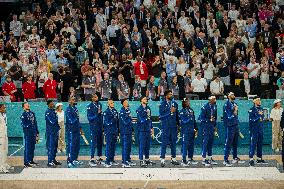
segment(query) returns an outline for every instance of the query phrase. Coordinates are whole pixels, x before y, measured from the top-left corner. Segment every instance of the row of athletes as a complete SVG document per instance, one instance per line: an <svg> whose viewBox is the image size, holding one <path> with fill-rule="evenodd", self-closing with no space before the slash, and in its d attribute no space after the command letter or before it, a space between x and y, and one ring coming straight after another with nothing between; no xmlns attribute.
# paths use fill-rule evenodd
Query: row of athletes
<svg viewBox="0 0 284 189"><path fill-rule="evenodd" d="M103 112L101 103L98 101L98 97L95 93L92 97L92 101L87 107L87 117L89 121L91 142L90 147L91 158L89 164L92 168L98 164L102 164L106 167L119 164L114 159L117 140L120 139L122 148L122 167L130 167L136 165L131 160L132 132L133 132L131 112L127 100L121 100L122 107L119 113L115 108L113 100L108 100L108 108ZM193 160L194 148L194 141L198 131L194 112L188 99L182 100L182 109L178 110L178 104L173 99L173 95L171 91L165 91L165 98L161 103L159 107L159 115L161 126L161 151L160 158L162 168L166 165L165 158L167 145L170 144L171 154L171 164L176 165L188 166L191 164L198 164ZM230 166L234 163L244 163L237 155L239 131L238 107L235 101L234 93L230 92L223 108L223 119L226 132L226 138L224 150L224 165ZM216 96L210 96L207 103L202 106L200 114L198 118L200 120L203 135L202 146L202 165L207 166L218 164L212 157L212 151L214 135L218 134L216 125L217 113ZM79 120L79 113L76 105L75 98L71 97L65 112L66 122L66 129L68 145L67 152L67 164L69 168L73 168L84 163L78 159L80 148L80 135L84 135ZM151 117L151 110L146 97L141 97L141 106L136 110L137 116L137 125L139 145L139 158L141 167L146 167L155 163L149 159L149 155L151 136L154 132ZM249 165L254 166L255 162L254 157L256 149L257 155L256 163L263 164L268 163L262 159L263 123L264 116L260 98L256 96L253 101L254 105L249 111L250 146L249 153ZM24 133L24 163L25 167L33 167L39 165L33 161L34 155L35 145L39 138L39 133L35 113L30 110L29 104L26 101L23 105L24 111L21 116L21 123ZM58 119L53 101L49 100L47 102L48 108L45 114L48 158L48 167L55 167L62 164L56 160L56 156L58 141L58 135L60 127L58 123ZM181 163L176 160L176 143L179 131L182 138L182 159ZM105 162L102 158L103 135L104 133L106 141ZM232 149L233 160L229 162L229 155ZM97 151L97 159L95 159L95 151Z"/></svg>

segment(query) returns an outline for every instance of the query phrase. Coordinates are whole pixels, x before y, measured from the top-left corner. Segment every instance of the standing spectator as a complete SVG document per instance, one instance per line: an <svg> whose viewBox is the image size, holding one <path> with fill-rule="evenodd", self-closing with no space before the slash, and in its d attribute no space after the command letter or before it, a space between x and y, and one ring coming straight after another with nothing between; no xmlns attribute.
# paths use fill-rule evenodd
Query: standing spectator
<svg viewBox="0 0 284 189"><path fill-rule="evenodd" d="M99 12L96 16L96 22L101 30L103 34L104 32L105 34L105 32L107 28L107 20L105 15L104 14L103 8L99 8Z"/></svg>
<svg viewBox="0 0 284 189"><path fill-rule="evenodd" d="M156 100L157 95L156 94L156 88L154 84L155 79L154 76L150 76L149 83L147 84L147 88L146 95L149 100Z"/></svg>
<svg viewBox="0 0 284 189"><path fill-rule="evenodd" d="M192 81L191 86L192 90L195 94L199 95L200 100L201 99L205 99L205 92L207 88L207 83L205 79L203 77L202 79L202 74L203 73L199 72L196 74L196 78Z"/></svg>
<svg viewBox="0 0 284 189"><path fill-rule="evenodd" d="M57 82L53 79L53 75L54 74L50 73L48 75L48 80L44 83L43 87L43 91L45 95L45 98L48 99L56 99L57 97L57 91L56 93L57 86Z"/></svg>
<svg viewBox="0 0 284 189"><path fill-rule="evenodd" d="M9 97L12 102L16 101L15 92L16 94L17 90L15 84L12 82L11 77L12 76L8 75L6 77L6 81L2 86L2 92L3 92L5 96L9 96Z"/></svg>
<svg viewBox="0 0 284 189"><path fill-rule="evenodd" d="M137 60L134 64L134 74L139 76L139 77L141 81L142 93L142 97L144 93L145 95L145 89L148 77L148 69L145 63L142 61L140 55L139 57L138 55Z"/></svg>
<svg viewBox="0 0 284 189"><path fill-rule="evenodd" d="M138 101L139 101L139 100L141 97L141 87L140 78L137 74L135 77L135 81L133 89L133 100Z"/></svg>
<svg viewBox="0 0 284 189"><path fill-rule="evenodd" d="M250 78L249 80L249 76L248 72L245 71L243 74L243 80L241 80L240 84L240 88L243 93L243 96L248 96L250 94L255 94L252 92L255 92L251 90L252 88L252 84Z"/></svg>
<svg viewBox="0 0 284 189"><path fill-rule="evenodd" d="M106 100L111 99L112 89L112 84L108 73L104 73L104 77L102 81L101 80L100 88L99 86L101 93L100 91L101 97L101 99L104 101L108 101Z"/></svg>
<svg viewBox="0 0 284 189"><path fill-rule="evenodd" d="M175 60L174 56L170 56L168 59L167 61L166 59L166 65L167 81L169 83L171 83L174 76L176 76L176 72L177 64Z"/></svg>
<svg viewBox="0 0 284 189"><path fill-rule="evenodd" d="M179 96L180 92L180 91L177 79L177 76L174 76L170 85L169 86L169 90L171 90L174 98L175 100L179 100L180 98L179 99L180 95Z"/></svg>
<svg viewBox="0 0 284 189"><path fill-rule="evenodd" d="M163 99L164 97L165 90L166 92L168 89L168 84L166 79L166 75L167 76L165 71L162 71L161 74L160 81L159 79L158 86L158 92L157 96Z"/></svg>
<svg viewBox="0 0 284 189"><path fill-rule="evenodd" d="M230 67L229 62L226 56L225 55L224 53L222 56L221 54L221 59L216 63L218 68L219 68L218 74L220 75L220 78L224 84L225 85L230 85L230 74L229 69Z"/></svg>
<svg viewBox="0 0 284 189"><path fill-rule="evenodd" d="M210 84L210 91L212 95L216 96L217 99L221 97L222 95L223 97L224 91L224 85L222 81L221 81L219 76L217 74L213 79Z"/></svg>
<svg viewBox="0 0 284 189"><path fill-rule="evenodd" d="M24 99L28 101L30 99L35 99L36 97L35 93L36 89L36 85L35 84L32 80L33 79L32 75L28 75L27 80L24 84L23 82L22 89L24 95Z"/></svg>
<svg viewBox="0 0 284 189"><path fill-rule="evenodd" d="M61 152L65 153L66 152L65 147L66 149L65 138L65 130L64 123L65 123L64 119L64 115L63 104L62 103L58 103L55 105L56 111L56 112L58 119L58 123L60 127L58 141L58 145L57 152Z"/></svg>
<svg viewBox="0 0 284 189"><path fill-rule="evenodd" d="M22 32L22 24L21 22L16 19L18 19L17 15L13 15L13 19L10 23L10 31L13 32L14 35L17 40L19 40L20 36Z"/></svg>
<svg viewBox="0 0 284 189"><path fill-rule="evenodd" d="M270 119L272 122L272 150L276 151L274 152L279 152L282 147L281 143L282 141L282 130L280 126L281 117L283 110L283 109L281 106L281 101L280 99L276 99L274 102L274 105L272 111L271 109Z"/></svg>
<svg viewBox="0 0 284 189"><path fill-rule="evenodd" d="M249 74L249 78L251 79L251 83L252 91L257 91L258 87L259 89L260 82L259 78L260 72L260 67L259 63L256 62L256 58L255 57L251 57L250 59L250 63L247 65L247 69Z"/></svg>
<svg viewBox="0 0 284 189"><path fill-rule="evenodd" d="M91 67L91 69L89 69L88 74L87 76L83 78L81 87L84 89L84 97L86 101L91 101L92 97L92 95L96 93L97 90L95 89L97 88L96 83L96 77L94 75L94 71Z"/></svg>
<svg viewBox="0 0 284 189"><path fill-rule="evenodd" d="M116 20L112 19L111 21L111 25L108 26L106 31L106 35L107 39L108 40L110 45L112 46L113 45L116 47L118 43L118 37L119 27L116 23Z"/></svg>
<svg viewBox="0 0 284 189"><path fill-rule="evenodd" d="M119 100L128 99L129 99L130 92L129 85L128 86L127 81L126 83L122 74L119 74L118 78L119 82L118 80L117 91Z"/></svg>

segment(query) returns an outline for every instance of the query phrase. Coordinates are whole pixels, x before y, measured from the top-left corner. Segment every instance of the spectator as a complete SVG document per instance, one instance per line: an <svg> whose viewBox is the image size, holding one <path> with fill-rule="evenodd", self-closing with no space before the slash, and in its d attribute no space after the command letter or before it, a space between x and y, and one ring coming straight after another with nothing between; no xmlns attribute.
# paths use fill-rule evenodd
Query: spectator
<svg viewBox="0 0 284 189"><path fill-rule="evenodd" d="M118 77L119 82L118 80L117 91L119 100L128 99L129 99L130 91L129 87L127 83L127 81L126 83L122 74L121 73Z"/></svg>
<svg viewBox="0 0 284 189"><path fill-rule="evenodd" d="M43 88L44 89L42 89L46 99L56 99L57 97L57 91L56 93L57 87L57 82L53 79L53 75L54 74L50 73L48 75L48 80L44 83Z"/></svg>
<svg viewBox="0 0 284 189"><path fill-rule="evenodd" d="M9 96L9 97L11 101L11 102L15 102L17 100L15 94L17 91L15 84L12 82L11 77L12 76L7 75L6 77L6 81L2 86L2 90L5 96Z"/></svg>
<svg viewBox="0 0 284 189"><path fill-rule="evenodd" d="M84 92L84 99L87 101L91 101L92 95L96 93L97 89L96 91L97 86L96 83L96 78L94 74L94 69L92 68L90 68L87 73L86 77L83 78L81 87L83 88Z"/></svg>
<svg viewBox="0 0 284 189"><path fill-rule="evenodd" d="M35 99L36 97L35 93L36 91L36 86L34 82L31 80L33 79L32 75L28 75L27 80L24 84L23 82L22 89L24 95L24 99L28 101L30 99Z"/></svg>
<svg viewBox="0 0 284 189"><path fill-rule="evenodd" d="M138 76L139 76L139 77L141 81L141 87L144 88L146 87L146 85L148 77L148 70L146 64L140 59L142 58L138 56L137 58L137 62L134 63L134 74Z"/></svg>
<svg viewBox="0 0 284 189"><path fill-rule="evenodd" d="M252 85L252 83L250 79L249 80L249 76L248 72L244 72L243 76L243 80L241 80L240 84L240 88L243 93L242 96L247 96L251 94L254 94L252 90L251 91Z"/></svg>
<svg viewBox="0 0 284 189"><path fill-rule="evenodd" d="M224 85L222 81L218 75L216 75L210 83L210 91L212 95L216 96L217 99L221 99L219 98L223 97L224 93Z"/></svg>
<svg viewBox="0 0 284 189"><path fill-rule="evenodd" d="M197 74L196 72L196 78L192 81L191 86L193 93L197 94L197 96L198 94L200 99L204 99L205 97L205 92L207 88L207 83L205 79L203 78L202 77L202 73L198 72Z"/></svg>

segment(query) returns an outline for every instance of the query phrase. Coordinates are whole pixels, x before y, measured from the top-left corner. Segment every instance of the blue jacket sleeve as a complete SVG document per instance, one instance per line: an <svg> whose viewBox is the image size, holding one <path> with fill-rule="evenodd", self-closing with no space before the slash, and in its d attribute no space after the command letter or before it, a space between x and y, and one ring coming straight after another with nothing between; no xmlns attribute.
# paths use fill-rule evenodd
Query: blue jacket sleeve
<svg viewBox="0 0 284 189"><path fill-rule="evenodd" d="M37 134L39 134L38 126L36 118L35 113L33 113L34 115L35 126Z"/></svg>
<svg viewBox="0 0 284 189"><path fill-rule="evenodd" d="M104 121L104 125L111 125L112 123L112 118L109 116L107 111L105 112L104 113L103 119Z"/></svg>

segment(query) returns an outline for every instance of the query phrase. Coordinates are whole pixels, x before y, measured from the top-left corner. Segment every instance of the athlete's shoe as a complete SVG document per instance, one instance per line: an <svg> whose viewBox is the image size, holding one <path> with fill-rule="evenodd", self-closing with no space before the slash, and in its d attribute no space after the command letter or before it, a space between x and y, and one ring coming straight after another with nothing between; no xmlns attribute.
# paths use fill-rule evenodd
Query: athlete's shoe
<svg viewBox="0 0 284 189"><path fill-rule="evenodd" d="M92 158L89 162L89 166L92 167L96 167L97 166L97 162L93 159Z"/></svg>
<svg viewBox="0 0 284 189"><path fill-rule="evenodd" d="M237 164L235 163L240 164L244 164L246 162L239 159L241 158L238 157L236 158L234 158L232 162L232 164Z"/></svg>
<svg viewBox="0 0 284 189"><path fill-rule="evenodd" d="M227 167L231 167L232 165L229 160L225 160L223 163L223 165L225 165Z"/></svg>

